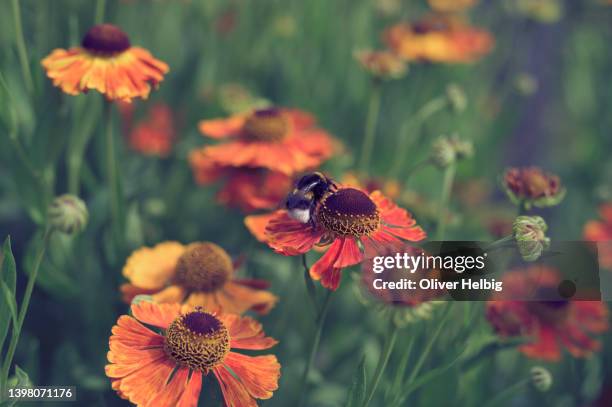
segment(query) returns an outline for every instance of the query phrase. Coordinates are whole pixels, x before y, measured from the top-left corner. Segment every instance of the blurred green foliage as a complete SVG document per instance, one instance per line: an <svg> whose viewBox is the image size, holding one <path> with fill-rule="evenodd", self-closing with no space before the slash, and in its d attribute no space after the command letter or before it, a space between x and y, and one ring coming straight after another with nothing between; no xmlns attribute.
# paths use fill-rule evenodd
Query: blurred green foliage
<svg viewBox="0 0 612 407"><path fill-rule="evenodd" d="M76 191L87 202L91 217L86 231L77 237L54 235L40 275L15 360L37 385L77 385L79 406L122 405L104 374L110 330L118 315L128 312L118 293L123 262L133 249L165 240L213 240L235 256L247 255L242 274L269 279L281 302L262 321L267 333L281 341L274 350L283 365L279 389L265 405L284 406L296 402L314 328L314 315L304 304L305 291L300 260L276 255L247 234L241 213L214 204L215 187L196 187L186 159L189 150L206 143L197 130L198 120L227 115L218 96L223 85L240 84L262 99L312 112L347 147L347 153L331 160L324 169L338 178L353 166L363 134L371 80L352 58L354 50L381 47L379 36L385 26L403 19L415 19L428 11L425 2L401 0L303 0L107 1L104 18L128 32L132 43L145 47L172 69L150 100L136 103L138 117L155 101L165 101L176 112L179 139L169 159L146 158L120 145L120 171L128 230L123 247L112 245L101 120L102 99L97 95L65 96L46 79L39 61L54 48L74 46L94 21L95 2L70 0L20 1L27 59L34 83L29 90L22 74L11 1L0 2L0 237L11 236L20 275L16 288L19 299L40 241L46 208L54 195ZM402 136L413 140L408 150L401 152L404 164L397 177L429 154L430 145L438 136L456 133L474 142L475 156L458 166L458 185L451 197L452 220L447 229L447 239L492 240L486 224L489 215L514 211L497 188L498 175L509 165L535 164L559 173L569 194L558 208L537 211L547 219L553 240L581 239L583 223L596 216L597 203L612 199L612 87L608 86L612 63L609 42L612 31L612 9L590 1L565 1L559 21L546 22L516 12L511 2L482 1L470 14L472 23L490 29L497 41L494 52L477 64L465 66L411 65L407 77L383 84L382 106L370 176L386 177ZM483 303L450 303L434 311L431 320L420 321L401 330L372 405L480 405L529 376L529 367L538 364L517 353L515 344L499 343L483 317ZM375 312L369 312L356 298L350 286L358 283L346 277L334 298L311 379L308 406L339 406L351 399L360 401L377 364L387 327ZM605 386L612 386L612 336L606 334L602 351L588 360L575 360L566 354L562 362L544 365L554 374L553 388L542 394L528 386L518 387L499 405L585 406L597 399ZM420 206L401 200L430 234L437 215L436 208L443 172L428 167L401 185L422 198ZM449 84L459 85L467 96L467 107L461 113L445 108L415 130L408 124L417 111L432 99L444 97ZM204 384L202 406L222 403L213 382ZM476 202L463 198L470 185L483 192L484 198ZM410 373L430 344L418 378L410 380ZM4 301L0 303L0 340L8 318ZM14 277L4 269L0 281L14 292ZM429 341L443 320L442 333L434 344Z"/></svg>

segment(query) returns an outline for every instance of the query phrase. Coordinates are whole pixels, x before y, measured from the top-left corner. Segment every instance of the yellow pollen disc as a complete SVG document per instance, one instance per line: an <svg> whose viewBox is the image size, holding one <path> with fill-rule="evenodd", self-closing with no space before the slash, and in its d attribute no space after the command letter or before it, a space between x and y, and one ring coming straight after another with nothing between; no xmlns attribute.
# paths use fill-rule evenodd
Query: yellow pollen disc
<svg viewBox="0 0 612 407"><path fill-rule="evenodd" d="M197 309L195 311L178 317L166 330L164 340L164 350L169 357L175 361L178 365L205 372L218 365L224 360L230 349L230 339L228 331L224 324L213 315Z"/></svg>
<svg viewBox="0 0 612 407"><path fill-rule="evenodd" d="M277 109L271 108L254 111L245 121L244 128L247 136L255 140L264 141L281 141L286 135L289 127L288 122L281 111Z"/></svg>
<svg viewBox="0 0 612 407"><path fill-rule="evenodd" d="M177 263L175 279L175 283L189 290L196 291L213 292L221 288L228 280L231 276L233 271L233 267L231 259L227 252L219 246L213 243L207 242L190 244L186 251L179 259Z"/></svg>
<svg viewBox="0 0 612 407"><path fill-rule="evenodd" d="M373 201L366 194L359 190L351 188L342 188L326 196L322 201L318 207L315 214L315 219L318 224L327 230L339 236L352 236L357 238L368 235L374 232L379 228L380 222L380 215L377 207Z"/></svg>

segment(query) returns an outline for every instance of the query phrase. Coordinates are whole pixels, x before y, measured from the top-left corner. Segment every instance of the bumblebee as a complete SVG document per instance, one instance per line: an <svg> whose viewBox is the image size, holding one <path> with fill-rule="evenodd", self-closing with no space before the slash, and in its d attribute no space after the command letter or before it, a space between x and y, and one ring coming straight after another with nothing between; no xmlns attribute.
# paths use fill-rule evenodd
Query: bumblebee
<svg viewBox="0 0 612 407"><path fill-rule="evenodd" d="M317 205L327 194L336 190L337 186L334 181L323 174L319 172L314 172L303 175L296 183L294 190L288 195L285 201L285 206L290 217L302 223L309 223L314 226L313 216Z"/></svg>

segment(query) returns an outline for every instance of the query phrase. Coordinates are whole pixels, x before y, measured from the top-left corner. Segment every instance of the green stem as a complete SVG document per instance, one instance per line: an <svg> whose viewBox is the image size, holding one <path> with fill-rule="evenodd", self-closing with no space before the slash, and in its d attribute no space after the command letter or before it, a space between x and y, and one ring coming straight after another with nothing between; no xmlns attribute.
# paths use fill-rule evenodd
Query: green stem
<svg viewBox="0 0 612 407"><path fill-rule="evenodd" d="M316 290L312 279L310 276L309 267L307 263L306 254L304 253L301 257L302 264L304 271L304 280L307 291L308 296L316 313L317 305Z"/></svg>
<svg viewBox="0 0 612 407"><path fill-rule="evenodd" d="M5 359L2 366L2 370L0 374L0 396L5 394L6 387L10 368L19 340L22 328L29 306L30 301L37 277L39 269L45 254L53 229L47 228L44 233L41 246L37 255L34 265L34 267L29 275L27 284L19 312L17 321L17 325L13 327L13 331Z"/></svg>
<svg viewBox="0 0 612 407"><path fill-rule="evenodd" d="M524 387L529 383L529 377L521 380L499 392L487 402L484 406L487 407L492 407L501 405L504 400L510 397L519 390Z"/></svg>
<svg viewBox="0 0 612 407"><path fill-rule="evenodd" d="M512 235L508 235L494 242L493 242L484 248L483 247L483 251L488 251L506 247L508 247L508 243L514 242L514 236ZM510 245L514 247L514 244Z"/></svg>
<svg viewBox="0 0 612 407"><path fill-rule="evenodd" d="M309 357L301 379L301 386L300 397L298 403L298 407L302 407L304 405L307 386L308 377L316 356L317 354L324 325L329 307L330 299L333 292L332 290L328 290L316 322L317 325Z"/></svg>
<svg viewBox="0 0 612 407"><path fill-rule="evenodd" d="M371 401L375 393L389 360L391 354L394 348L398 332L398 327L393 323L392 316L390 322L390 333L387 337L377 365L372 383L367 396L362 407L367 407Z"/></svg>
<svg viewBox="0 0 612 407"><path fill-rule="evenodd" d="M15 26L15 32L17 49L23 77L27 91L31 94L33 91L33 81L27 55L28 55L23 33L19 0L12 0L13 17Z"/></svg>
<svg viewBox="0 0 612 407"><path fill-rule="evenodd" d="M106 136L107 181L110 195L110 205L113 230L116 238L119 239L122 234L119 209L119 192L117 174L116 151L115 152L112 116L112 105L110 101L105 101L104 106L104 118L106 129L105 138Z"/></svg>
<svg viewBox="0 0 612 407"><path fill-rule="evenodd" d="M97 0L96 4L94 21L96 25L101 24L104 22L106 1L104 0Z"/></svg>
<svg viewBox="0 0 612 407"><path fill-rule="evenodd" d="M415 141L415 137L410 137L411 130L415 135L424 123L432 116L446 107L448 103L448 98L440 96L431 100L424 105L400 127L400 138L392 166L388 174L390 178L394 178L399 175L406 161L406 155L411 145Z"/></svg>
<svg viewBox="0 0 612 407"><path fill-rule="evenodd" d="M447 209L454 179L456 170L455 164L453 163L448 166L445 171L443 180L442 189L438 211L439 211L437 224L436 235L436 240L441 241L445 237L446 222L448 213Z"/></svg>
<svg viewBox="0 0 612 407"><path fill-rule="evenodd" d="M413 334L410 339L408 346L403 350L403 355L398 365L393 382L390 389L390 394L398 394L402 386L402 383L405 376L405 372L409 362L413 347L415 342L416 335ZM389 405L389 403L386 404Z"/></svg>
<svg viewBox="0 0 612 407"><path fill-rule="evenodd" d="M441 332L444 325L447 319L450 314L450 311L447 307L446 313L440 320L437 327L432 336L427 339L427 343L424 350L421 353L419 358L413 368L410 375L407 380L407 385L409 385L415 380L424 364L432 349L433 345L436 341Z"/></svg>
<svg viewBox="0 0 612 407"><path fill-rule="evenodd" d="M374 81L372 87L366 120L364 137L361 149L361 155L359 165L359 169L366 175L369 171L369 167L375 140L377 126L381 101L381 85L379 81Z"/></svg>

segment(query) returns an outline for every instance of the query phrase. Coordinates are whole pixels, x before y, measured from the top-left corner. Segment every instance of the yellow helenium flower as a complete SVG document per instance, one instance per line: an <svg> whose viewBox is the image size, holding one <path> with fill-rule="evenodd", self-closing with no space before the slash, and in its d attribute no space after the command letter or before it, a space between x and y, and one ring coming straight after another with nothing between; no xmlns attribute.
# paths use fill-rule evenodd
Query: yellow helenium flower
<svg viewBox="0 0 612 407"><path fill-rule="evenodd" d="M265 290L267 281L240 279L234 277L234 268L230 256L218 245L208 242L200 242L187 245L171 241L161 243L151 248L144 247L132 253L124 266L123 275L130 281L121 287L124 299L128 302L141 293L151 295L154 301L163 303L184 302L193 306L201 306L211 312L227 312L240 314L248 310L253 310L260 313L267 313L277 301L277 297Z"/></svg>

